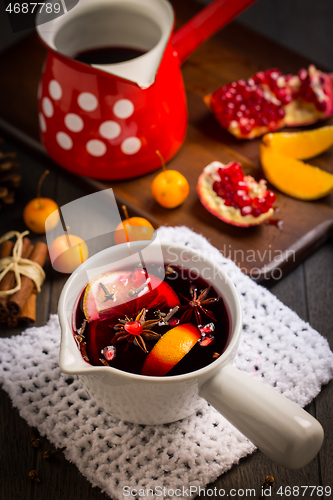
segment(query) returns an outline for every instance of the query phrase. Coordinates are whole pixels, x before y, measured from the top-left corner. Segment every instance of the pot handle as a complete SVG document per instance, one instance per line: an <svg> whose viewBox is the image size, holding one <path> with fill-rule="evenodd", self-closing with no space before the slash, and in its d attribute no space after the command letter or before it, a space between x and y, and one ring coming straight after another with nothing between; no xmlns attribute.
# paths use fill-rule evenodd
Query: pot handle
<svg viewBox="0 0 333 500"><path fill-rule="evenodd" d="M215 0L202 10L186 23L173 35L171 43L177 52L181 63L187 59L197 47L231 21L244 10L257 0Z"/></svg>
<svg viewBox="0 0 333 500"><path fill-rule="evenodd" d="M303 409L270 388L258 382L232 366L228 365L204 385L200 392L200 396L207 400L213 406L232 424L250 440L267 456L274 462L288 469L297 469L305 466L314 458L321 448L324 435L322 427L319 422Z"/></svg>

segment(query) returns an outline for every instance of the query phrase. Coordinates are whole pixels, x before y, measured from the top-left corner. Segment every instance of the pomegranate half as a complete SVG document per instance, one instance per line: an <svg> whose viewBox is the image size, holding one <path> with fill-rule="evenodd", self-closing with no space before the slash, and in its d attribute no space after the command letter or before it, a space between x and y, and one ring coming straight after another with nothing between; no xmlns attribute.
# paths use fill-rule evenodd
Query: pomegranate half
<svg viewBox="0 0 333 500"><path fill-rule="evenodd" d="M197 191L201 202L207 210L220 219L227 223L241 227L245 227L259 225L272 216L274 212L273 205L276 199L275 194L271 191L267 190L266 181L262 179L258 182L250 175L245 176L239 163L233 162L225 165L215 160L204 169L198 180L197 187Z"/></svg>
<svg viewBox="0 0 333 500"><path fill-rule="evenodd" d="M214 113L219 123L238 139L251 139L286 126L302 126L311 124L331 116L333 109L333 100L332 75L319 71L314 65L310 65L308 69L300 69L297 75L283 75L279 69L270 69L264 72L258 72L247 80L240 80L227 84L204 98L205 102Z"/></svg>

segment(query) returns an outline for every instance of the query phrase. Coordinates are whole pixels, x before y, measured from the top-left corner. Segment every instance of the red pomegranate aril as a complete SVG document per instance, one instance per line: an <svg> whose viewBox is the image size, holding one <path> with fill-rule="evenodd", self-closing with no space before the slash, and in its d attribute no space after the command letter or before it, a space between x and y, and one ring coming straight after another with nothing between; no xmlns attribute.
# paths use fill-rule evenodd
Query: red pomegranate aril
<svg viewBox="0 0 333 500"><path fill-rule="evenodd" d="M327 103L325 101L322 101L318 102L316 106L318 110L323 112L327 110Z"/></svg>
<svg viewBox="0 0 333 500"><path fill-rule="evenodd" d="M272 206L276 200L276 196L273 192L268 190L266 193L265 198L266 204L268 204Z"/></svg>
<svg viewBox="0 0 333 500"><path fill-rule="evenodd" d="M302 68L298 71L298 77L299 77L301 81L305 81L307 79L308 75L308 73L306 69Z"/></svg>
<svg viewBox="0 0 333 500"><path fill-rule="evenodd" d="M114 346L107 346L101 351L104 357L107 361L111 361L115 358L116 354L116 347Z"/></svg>
<svg viewBox="0 0 333 500"><path fill-rule="evenodd" d="M248 124L246 125L240 126L240 130L243 135L248 135L252 131L252 127Z"/></svg>
<svg viewBox="0 0 333 500"><path fill-rule="evenodd" d="M237 191L237 192L234 196L234 200L237 204L239 208L241 208L247 206L251 206L252 204L252 199L247 194L245 191Z"/></svg>
<svg viewBox="0 0 333 500"><path fill-rule="evenodd" d="M242 190L246 192L246 194L249 190L249 187L247 183L242 180L237 182L237 190Z"/></svg>
<svg viewBox="0 0 333 500"><path fill-rule="evenodd" d="M247 205L249 206L245 206L241 208L241 215L244 216L248 215L252 215L253 209L251 205Z"/></svg>
<svg viewBox="0 0 333 500"><path fill-rule="evenodd" d="M213 184L213 186L212 186L215 193L216 191L216 194L219 190L221 186L221 183L217 181L216 180Z"/></svg>
<svg viewBox="0 0 333 500"><path fill-rule="evenodd" d="M258 208L254 208L253 207L252 212L253 217L259 217L262 213L262 211Z"/></svg>

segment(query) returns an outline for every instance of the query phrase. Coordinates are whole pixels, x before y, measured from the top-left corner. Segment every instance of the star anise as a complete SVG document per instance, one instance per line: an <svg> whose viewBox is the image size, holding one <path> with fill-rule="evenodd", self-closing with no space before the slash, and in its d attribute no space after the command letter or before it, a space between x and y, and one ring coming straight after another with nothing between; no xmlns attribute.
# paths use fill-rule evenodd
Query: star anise
<svg viewBox="0 0 333 500"><path fill-rule="evenodd" d="M119 332L112 338L111 344L114 344L119 341L127 339L128 343L125 349L126 350L131 342L138 346L146 353L148 352L144 339L149 340L155 340L159 339L161 335L151 330L150 327L157 325L160 321L160 319L146 321L146 310L144 307L137 315L134 320L125 316L125 320L119 319L119 323L112 327Z"/></svg>
<svg viewBox="0 0 333 500"><path fill-rule="evenodd" d="M212 321L217 321L212 312L206 309L204 305L218 301L219 297L206 298L210 292L211 286L201 291L199 295L197 295L197 290L193 284L191 283L190 289L191 299L189 299L180 294L179 295L189 303L181 308L185 310L182 315L180 321L182 323L190 321L194 311L196 320L199 325L202 324L202 320L201 313L202 313L209 317Z"/></svg>

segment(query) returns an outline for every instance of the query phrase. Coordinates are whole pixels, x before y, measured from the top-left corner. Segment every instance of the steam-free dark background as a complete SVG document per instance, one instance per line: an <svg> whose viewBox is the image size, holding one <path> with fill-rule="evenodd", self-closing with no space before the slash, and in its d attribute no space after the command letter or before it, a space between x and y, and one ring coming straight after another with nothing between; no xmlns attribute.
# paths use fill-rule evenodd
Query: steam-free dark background
<svg viewBox="0 0 333 500"><path fill-rule="evenodd" d="M248 26L271 38L316 62L324 68L333 70L333 0L259 0L245 12L239 16L238 20ZM25 36L29 30L14 34L12 32L1 1L0 22L0 51L6 47ZM187 0L191 2L209 3L211 0Z"/></svg>

